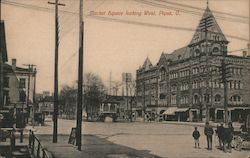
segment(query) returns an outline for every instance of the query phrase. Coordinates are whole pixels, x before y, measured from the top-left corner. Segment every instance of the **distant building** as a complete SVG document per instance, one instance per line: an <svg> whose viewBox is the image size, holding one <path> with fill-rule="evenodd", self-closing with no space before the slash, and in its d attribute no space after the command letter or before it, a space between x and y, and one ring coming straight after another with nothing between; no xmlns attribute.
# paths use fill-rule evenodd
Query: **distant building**
<svg viewBox="0 0 250 158"><path fill-rule="evenodd" d="M242 56L229 55L227 49L228 41L222 32L213 15L209 8L207 7L192 39L189 45L176 50L170 54L162 53L159 60L156 65L153 65L147 57L143 65L136 72L136 87L138 100L136 101L141 103L141 110L147 114L164 114L166 119L188 121L196 121L209 115L209 120L218 121L223 121L224 117L224 102L227 101L229 116L229 120L234 121L238 121L241 119L246 119L246 115L250 113L250 59L245 51ZM227 84L226 83L227 89L225 93L221 70L223 66L225 69ZM211 26L207 28L207 37L204 31L204 22L208 18Z"/></svg>

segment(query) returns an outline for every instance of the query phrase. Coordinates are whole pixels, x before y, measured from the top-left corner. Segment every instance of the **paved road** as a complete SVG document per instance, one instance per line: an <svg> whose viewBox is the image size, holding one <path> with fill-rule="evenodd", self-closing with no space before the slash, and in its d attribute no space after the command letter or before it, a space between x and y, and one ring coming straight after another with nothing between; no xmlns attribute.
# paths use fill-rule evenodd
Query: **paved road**
<svg viewBox="0 0 250 158"><path fill-rule="evenodd" d="M206 140L203 131L203 127L198 127L201 134L200 144L201 149L194 148L194 143L191 135L194 127L187 125L178 125L154 122L150 123L137 122L135 123L109 123L83 122L83 151L88 152L90 158L95 153L97 157L136 157L139 155L139 157L156 157L179 158L225 158L229 157L234 158L249 158L249 151L234 151L231 153L225 153L215 148L217 145L217 139L214 139L213 144L214 147L212 151L206 150ZM66 144L71 128L75 126L75 121L69 120L59 120L58 128L58 132L60 135L59 140L64 141ZM52 133L52 122L50 122L45 126L36 127L37 131L36 134L43 135ZM129 153L138 153L137 156L132 155L128 156ZM42 137L50 141L48 137ZM62 149L58 147L58 151ZM112 153L117 153L113 155Z"/></svg>

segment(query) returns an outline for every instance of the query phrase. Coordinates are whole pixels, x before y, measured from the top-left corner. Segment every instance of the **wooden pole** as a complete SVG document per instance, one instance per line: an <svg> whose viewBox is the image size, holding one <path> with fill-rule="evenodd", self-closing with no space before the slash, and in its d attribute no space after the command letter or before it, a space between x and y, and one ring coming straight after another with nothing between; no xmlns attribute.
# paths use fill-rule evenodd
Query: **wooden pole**
<svg viewBox="0 0 250 158"><path fill-rule="evenodd" d="M81 140L82 142L82 112L83 88L83 41L84 31L83 12L83 0L80 0L79 17L79 55L78 72L78 89L77 106L77 121L76 128L77 126L76 137L77 138L76 141L77 148L80 152L81 151L81 147L82 145Z"/></svg>

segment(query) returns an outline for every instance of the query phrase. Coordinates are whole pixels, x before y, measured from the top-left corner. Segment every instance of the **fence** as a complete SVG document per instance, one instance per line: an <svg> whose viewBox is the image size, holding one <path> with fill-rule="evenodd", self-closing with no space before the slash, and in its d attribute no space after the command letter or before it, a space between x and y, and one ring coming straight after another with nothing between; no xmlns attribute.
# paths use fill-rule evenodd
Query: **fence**
<svg viewBox="0 0 250 158"><path fill-rule="evenodd" d="M29 147L31 151L31 154L34 155L35 158L51 158L51 157L46 150L42 145L38 138L34 135L34 132L30 130L29 141Z"/></svg>

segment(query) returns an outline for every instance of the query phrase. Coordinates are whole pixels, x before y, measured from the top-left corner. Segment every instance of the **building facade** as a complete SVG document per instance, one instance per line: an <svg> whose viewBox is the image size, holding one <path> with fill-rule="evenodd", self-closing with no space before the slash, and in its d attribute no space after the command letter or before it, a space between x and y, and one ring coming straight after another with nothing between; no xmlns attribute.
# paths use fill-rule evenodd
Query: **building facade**
<svg viewBox="0 0 250 158"><path fill-rule="evenodd" d="M34 100L35 86L36 69L26 68L17 67L16 64L16 59L12 59L12 64L10 65L6 63L4 65L4 74L3 89L4 107L13 106L14 104L17 106L24 106L26 109L28 105L29 106L33 105Z"/></svg>
<svg viewBox="0 0 250 158"><path fill-rule="evenodd" d="M242 56L228 55L227 46L229 43L221 30L209 8L207 7L189 45L182 48L178 49L171 53L162 53L159 60L154 66L147 57L142 67L136 71L136 84L137 96L142 99L137 100L142 103L142 111L145 113L153 113L159 115L164 114L165 119L185 121L197 121L203 119L218 121L222 121L225 119L224 112L228 111L229 120L234 121L238 121L245 118L250 111L250 88L249 84L250 80L250 59L245 51Z"/></svg>

